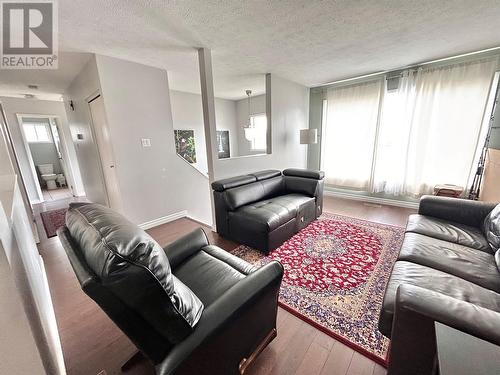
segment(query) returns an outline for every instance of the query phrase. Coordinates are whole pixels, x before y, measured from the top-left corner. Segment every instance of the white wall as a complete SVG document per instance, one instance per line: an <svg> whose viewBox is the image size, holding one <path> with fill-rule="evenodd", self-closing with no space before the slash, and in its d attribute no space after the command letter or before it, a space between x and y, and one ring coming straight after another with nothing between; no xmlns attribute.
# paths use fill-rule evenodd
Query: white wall
<svg viewBox="0 0 500 375"><path fill-rule="evenodd" d="M233 159L215 159L215 178L217 179L229 177L266 169L306 168L307 148L299 144L299 129L308 128L309 104L309 88L271 74L271 83L270 87L271 101L272 154L237 158Z"/></svg>
<svg viewBox="0 0 500 375"><path fill-rule="evenodd" d="M32 221L28 217L14 171L8 155L6 138L0 138L1 171L8 173L0 175L0 343L0 374L65 374L64 360L49 288L42 259L38 252L31 226Z"/></svg>
<svg viewBox="0 0 500 375"><path fill-rule="evenodd" d="M43 374L44 371L40 356L25 312L23 308L22 301L14 281L14 275L12 274L2 241L0 241L0 303L2 307L0 311L0 373L5 374L18 374L22 375ZM8 228L7 218L0 202L0 227Z"/></svg>
<svg viewBox="0 0 500 375"><path fill-rule="evenodd" d="M193 218L207 223L211 223L210 204L210 191L207 178L189 166L176 155L174 146L173 125L167 73L163 70L109 57L97 55L96 60L100 84L105 106L116 165L116 171L122 196L124 214L131 220L138 224L154 220L186 210ZM141 145L141 138L151 138L151 147L145 149Z"/></svg>
<svg viewBox="0 0 500 375"><path fill-rule="evenodd" d="M194 129L197 163L192 165L207 175L208 171L203 119L201 95L172 90L170 90L170 96L174 129ZM229 130L230 142L230 150L231 156L238 155L237 125L235 101L217 98L215 100L217 126L217 130Z"/></svg>
<svg viewBox="0 0 500 375"><path fill-rule="evenodd" d="M21 130L16 114L27 114L57 116L62 133L60 136L65 144L69 159L67 164L74 181L74 195L81 195L85 194L79 167L77 160L75 148L73 144L64 106L63 102L5 97L0 97L0 101L3 105L6 115L9 128L20 167L30 200L34 201L38 199L35 182L32 174L27 152L23 142Z"/></svg>
<svg viewBox="0 0 500 375"><path fill-rule="evenodd" d="M65 105L71 137L74 143L77 158L87 199L100 204L107 205L107 198L98 151L92 132L90 111L87 99L92 95L100 91L100 86L95 57L92 57L86 65L73 81L66 91L64 103ZM70 100L74 105L74 110L70 108ZM78 139L77 134L82 134L83 139Z"/></svg>

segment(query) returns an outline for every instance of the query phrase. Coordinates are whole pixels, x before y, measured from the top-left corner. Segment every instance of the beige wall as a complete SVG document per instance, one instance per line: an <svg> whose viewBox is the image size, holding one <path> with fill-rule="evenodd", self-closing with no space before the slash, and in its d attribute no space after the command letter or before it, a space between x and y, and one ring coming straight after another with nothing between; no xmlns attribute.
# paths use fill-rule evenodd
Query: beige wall
<svg viewBox="0 0 500 375"><path fill-rule="evenodd" d="M484 173L481 189L480 196L480 201L493 202L500 202L500 150L492 148L491 147L488 151Z"/></svg>

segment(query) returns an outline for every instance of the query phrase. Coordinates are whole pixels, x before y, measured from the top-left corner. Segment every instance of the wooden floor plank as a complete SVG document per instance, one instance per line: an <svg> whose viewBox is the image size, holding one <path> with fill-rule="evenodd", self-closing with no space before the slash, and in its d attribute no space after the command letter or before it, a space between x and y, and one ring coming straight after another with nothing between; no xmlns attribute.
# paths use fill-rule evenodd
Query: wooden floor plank
<svg viewBox="0 0 500 375"><path fill-rule="evenodd" d="M40 239L39 251L44 260L58 325L68 375L96 375L104 369L107 375L121 374L120 368L136 349L130 341L95 303L82 292L64 251L57 237L47 238L39 214L42 211L67 207L69 200L61 200L48 202L34 207ZM277 321L278 336L261 354L249 370L248 374L265 374L282 375L302 372L308 367L317 374L328 375L347 375L361 374L384 375L386 370L359 354L354 355L353 350L333 339L286 311L280 308ZM375 207L356 202L324 196L324 211L389 224L404 226L408 215L415 210L387 206ZM152 228L148 232L163 246L196 228L201 224L188 219L180 219L175 221ZM210 242L228 250L234 249L238 244L220 237L205 226ZM154 374L153 367L146 361L139 362L127 371L127 375ZM322 368L318 369L320 362L324 362Z"/></svg>
<svg viewBox="0 0 500 375"><path fill-rule="evenodd" d="M385 368L378 364L375 364L374 370L373 371L373 375L386 375L387 371Z"/></svg>
<svg viewBox="0 0 500 375"><path fill-rule="evenodd" d="M326 348L315 340L314 339L307 351L304 356L304 357L295 374L298 375L319 375L328 357L330 350Z"/></svg>
<svg viewBox="0 0 500 375"><path fill-rule="evenodd" d="M373 371L374 369L375 363L366 357L357 352L355 352L346 375L373 375Z"/></svg>
<svg viewBox="0 0 500 375"><path fill-rule="evenodd" d="M354 351L345 345L337 341L336 342L331 350L323 368L322 367L321 375L346 375L354 355Z"/></svg>

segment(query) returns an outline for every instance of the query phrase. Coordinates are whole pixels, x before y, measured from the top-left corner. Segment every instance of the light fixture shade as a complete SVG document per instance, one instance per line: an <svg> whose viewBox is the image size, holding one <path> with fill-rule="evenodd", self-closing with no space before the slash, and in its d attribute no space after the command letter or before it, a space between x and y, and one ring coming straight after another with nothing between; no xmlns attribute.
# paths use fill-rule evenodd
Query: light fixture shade
<svg viewBox="0 0 500 375"><path fill-rule="evenodd" d="M317 130L318 129L301 129L300 132L300 144L316 144L318 143Z"/></svg>
<svg viewBox="0 0 500 375"><path fill-rule="evenodd" d="M255 136L255 129L253 128L245 127L244 130L244 134L247 141L251 141L254 140Z"/></svg>

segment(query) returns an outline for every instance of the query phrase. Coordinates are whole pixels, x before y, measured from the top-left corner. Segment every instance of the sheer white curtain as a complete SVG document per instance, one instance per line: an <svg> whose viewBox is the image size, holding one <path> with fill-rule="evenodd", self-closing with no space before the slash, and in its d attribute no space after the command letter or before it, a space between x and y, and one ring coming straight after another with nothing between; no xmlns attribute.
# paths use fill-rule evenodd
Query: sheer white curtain
<svg viewBox="0 0 500 375"><path fill-rule="evenodd" d="M380 80L350 86L328 89L327 96L327 122L323 129L323 145L322 168L325 172L326 183L330 185L362 190L369 187L371 173L379 107L380 94L382 85Z"/></svg>
<svg viewBox="0 0 500 375"><path fill-rule="evenodd" d="M373 182L372 191L376 193L383 193L397 195L401 195L405 193L405 184L407 171L408 151L410 140L410 133L415 104L415 98L416 94L415 85L415 71L405 71L401 77L398 89L384 92L382 109L377 142L376 145L376 155L374 163Z"/></svg>
<svg viewBox="0 0 500 375"><path fill-rule="evenodd" d="M401 196L417 196L431 192L436 184L448 183L466 187L480 140L483 120L491 86L498 64L497 58L438 67L426 67L404 72L398 89L393 91L385 90L381 96L381 81L370 82L351 86L329 89L327 119L324 129L322 166L327 178L326 183L334 186Z"/></svg>
<svg viewBox="0 0 500 375"><path fill-rule="evenodd" d="M416 98L409 133L409 141L406 159L407 161L405 186L403 193L416 196L431 192L435 184L444 183L454 184L466 187L477 147L489 92L497 65L497 59L485 60L432 69L421 69L416 73L415 84Z"/></svg>

